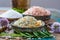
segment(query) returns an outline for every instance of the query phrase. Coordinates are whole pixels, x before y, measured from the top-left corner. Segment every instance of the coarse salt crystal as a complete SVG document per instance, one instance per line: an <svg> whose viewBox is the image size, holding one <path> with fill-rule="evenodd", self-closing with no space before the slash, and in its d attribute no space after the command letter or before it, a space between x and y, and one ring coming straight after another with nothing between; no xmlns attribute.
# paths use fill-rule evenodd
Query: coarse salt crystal
<svg viewBox="0 0 60 40"><path fill-rule="evenodd" d="M20 13L15 11L11 9L12 10L9 10L6 12L0 15L0 17L11 18L21 18L22 17L22 13L21 15Z"/></svg>

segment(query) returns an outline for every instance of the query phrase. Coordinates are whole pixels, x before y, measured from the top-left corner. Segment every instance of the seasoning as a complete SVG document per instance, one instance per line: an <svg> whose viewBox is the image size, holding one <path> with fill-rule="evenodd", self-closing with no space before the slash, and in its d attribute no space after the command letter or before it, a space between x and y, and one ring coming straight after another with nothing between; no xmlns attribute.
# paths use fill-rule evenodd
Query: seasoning
<svg viewBox="0 0 60 40"><path fill-rule="evenodd" d="M12 10L9 10L6 12L0 15L0 17L9 18L21 18L22 16L23 15L19 13L11 9Z"/></svg>
<svg viewBox="0 0 60 40"><path fill-rule="evenodd" d="M43 25L42 21L40 19L39 21L33 17L31 16L26 16L21 18L15 22L14 23L13 25L16 26L23 28L30 28L39 27Z"/></svg>
<svg viewBox="0 0 60 40"><path fill-rule="evenodd" d="M51 15L50 11L42 7L36 6L34 6L30 8L22 14L27 15L39 16L44 16Z"/></svg>

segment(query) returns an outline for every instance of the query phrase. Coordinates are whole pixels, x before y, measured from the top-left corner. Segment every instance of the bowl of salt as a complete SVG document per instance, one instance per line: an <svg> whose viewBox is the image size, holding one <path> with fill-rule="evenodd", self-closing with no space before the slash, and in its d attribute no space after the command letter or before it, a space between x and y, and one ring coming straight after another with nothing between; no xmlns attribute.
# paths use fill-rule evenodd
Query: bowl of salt
<svg viewBox="0 0 60 40"><path fill-rule="evenodd" d="M9 10L4 13L0 15L0 17L7 18L10 22L16 20L17 20L22 17L23 17L21 13L18 12L11 9L12 10Z"/></svg>

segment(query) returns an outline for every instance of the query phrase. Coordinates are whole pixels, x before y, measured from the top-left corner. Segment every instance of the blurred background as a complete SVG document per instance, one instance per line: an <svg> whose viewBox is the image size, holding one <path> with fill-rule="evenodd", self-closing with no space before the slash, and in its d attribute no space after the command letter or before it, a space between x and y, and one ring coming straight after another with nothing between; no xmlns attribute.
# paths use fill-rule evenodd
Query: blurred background
<svg viewBox="0 0 60 40"><path fill-rule="evenodd" d="M31 0L31 2L30 6L37 6L35 5L40 6L47 8L52 8L59 9L60 11L60 7L59 3L60 5L60 0ZM0 7L6 7L11 8L12 6L12 2L11 1L13 0L0 0Z"/></svg>

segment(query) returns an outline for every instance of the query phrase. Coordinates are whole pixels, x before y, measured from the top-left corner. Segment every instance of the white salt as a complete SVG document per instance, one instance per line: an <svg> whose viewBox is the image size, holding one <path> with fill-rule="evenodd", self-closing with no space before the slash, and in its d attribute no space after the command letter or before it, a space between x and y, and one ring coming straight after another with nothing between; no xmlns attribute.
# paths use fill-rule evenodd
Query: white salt
<svg viewBox="0 0 60 40"><path fill-rule="evenodd" d="M22 16L22 14L18 12L11 9L12 10L9 10L6 12L0 15L0 17L11 18L21 18Z"/></svg>

